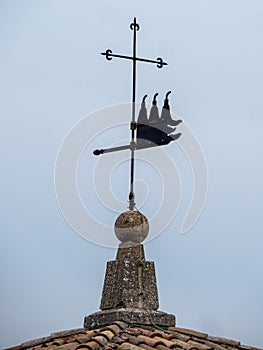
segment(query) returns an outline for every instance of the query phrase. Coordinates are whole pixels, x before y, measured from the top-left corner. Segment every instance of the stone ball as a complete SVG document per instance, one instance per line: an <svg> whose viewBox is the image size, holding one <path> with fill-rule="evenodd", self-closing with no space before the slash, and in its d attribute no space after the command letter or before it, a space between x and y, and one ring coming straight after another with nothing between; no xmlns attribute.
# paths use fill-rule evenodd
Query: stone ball
<svg viewBox="0 0 263 350"><path fill-rule="evenodd" d="M118 239L123 243L131 242L138 244L142 242L147 236L149 231L149 224L147 218L141 213L137 211L126 211L118 216L115 223L115 234Z"/></svg>

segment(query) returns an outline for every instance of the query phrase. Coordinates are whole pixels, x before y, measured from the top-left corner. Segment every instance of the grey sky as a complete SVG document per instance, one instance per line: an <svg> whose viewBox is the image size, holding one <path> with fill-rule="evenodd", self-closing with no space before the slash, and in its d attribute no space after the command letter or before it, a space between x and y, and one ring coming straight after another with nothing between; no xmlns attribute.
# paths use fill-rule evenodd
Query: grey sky
<svg viewBox="0 0 263 350"><path fill-rule="evenodd" d="M81 327L84 315L98 311L106 261L115 258L115 250L94 245L82 239L69 228L60 212L56 200L53 179L55 160L60 144L72 126L89 113L109 105L130 101L131 64L117 60L107 61L99 53L109 48L121 53L131 53L132 34L128 27L135 15L141 27L138 37L138 54L150 58L163 57L170 65L161 70L149 65L140 65L138 69L138 100L147 92L150 99L157 90L160 94L159 106L167 90L172 90L171 101L172 110L190 126L198 138L206 155L209 173L209 192L204 212L192 230L184 236L178 233L190 198L191 174L182 154L177 150L184 190L181 207L175 220L166 232L145 246L147 259L155 261L159 288L160 309L176 314L177 325L239 340L243 343L263 347L262 325L263 321L262 236L263 114L262 90L263 86L263 3L259 0L241 0L133 1L33 0L0 0L0 54L1 174L1 307L0 347L6 347L59 330ZM97 216L105 216L114 222L115 216L98 206ZM91 166L96 161L90 155Z"/></svg>

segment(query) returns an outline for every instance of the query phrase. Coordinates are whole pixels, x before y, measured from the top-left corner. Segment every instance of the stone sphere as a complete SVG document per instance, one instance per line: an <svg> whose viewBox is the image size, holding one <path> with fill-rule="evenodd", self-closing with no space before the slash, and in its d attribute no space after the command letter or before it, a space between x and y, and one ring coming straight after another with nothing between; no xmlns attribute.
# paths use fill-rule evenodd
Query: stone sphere
<svg viewBox="0 0 263 350"><path fill-rule="evenodd" d="M118 239L123 243L131 242L138 244L142 242L147 236L149 231L149 224L147 218L141 213L137 211L126 211L118 216L115 223L115 234Z"/></svg>

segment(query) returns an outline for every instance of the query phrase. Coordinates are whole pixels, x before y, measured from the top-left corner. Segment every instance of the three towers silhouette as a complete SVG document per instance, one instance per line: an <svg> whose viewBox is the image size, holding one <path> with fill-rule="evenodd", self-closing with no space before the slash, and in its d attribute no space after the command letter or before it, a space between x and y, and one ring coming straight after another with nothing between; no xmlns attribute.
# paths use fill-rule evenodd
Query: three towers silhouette
<svg viewBox="0 0 263 350"><path fill-rule="evenodd" d="M159 112L157 105L157 99L158 93L155 94L152 101L152 106L150 111L149 118L148 118L146 106L146 101L147 95L144 96L142 101L140 110L138 115L137 124L137 135L136 139L138 145L142 145L146 144L153 143L157 145L164 145L168 144L172 141L176 140L182 135L179 133L173 134L176 129L176 126L180 124L183 120L173 120L171 116L168 96L170 95L171 91L166 94L160 117Z"/></svg>

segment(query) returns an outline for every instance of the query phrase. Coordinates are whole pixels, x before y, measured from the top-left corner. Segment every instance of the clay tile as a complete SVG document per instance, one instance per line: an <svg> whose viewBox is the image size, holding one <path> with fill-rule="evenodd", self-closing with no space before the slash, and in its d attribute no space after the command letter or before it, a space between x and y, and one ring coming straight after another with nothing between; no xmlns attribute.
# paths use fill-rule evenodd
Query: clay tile
<svg viewBox="0 0 263 350"><path fill-rule="evenodd" d="M218 343L226 344L232 346L239 346L240 344L240 342L234 340L228 339L217 337L212 336L208 336L207 339L207 340Z"/></svg>
<svg viewBox="0 0 263 350"><path fill-rule="evenodd" d="M77 347L78 349L79 344L76 342L72 342L74 343L70 343L64 344L60 346L54 347L54 349L59 350L76 350ZM51 349L53 350L53 348Z"/></svg>
<svg viewBox="0 0 263 350"><path fill-rule="evenodd" d="M184 341L186 341L186 342L191 339L190 336L176 332L173 332L169 334L168 333L167 338L168 340L177 339Z"/></svg>
<svg viewBox="0 0 263 350"><path fill-rule="evenodd" d="M103 346L107 343L108 339L107 340L106 336L102 335L97 335L93 337L93 340L97 342L99 345Z"/></svg>
<svg viewBox="0 0 263 350"><path fill-rule="evenodd" d="M59 346L64 344L64 339L58 339L54 341L53 341L51 345L54 346Z"/></svg>
<svg viewBox="0 0 263 350"><path fill-rule="evenodd" d="M112 341L117 344L122 344L125 340L119 336L116 336L112 338Z"/></svg>
<svg viewBox="0 0 263 350"><path fill-rule="evenodd" d="M154 348L156 347L156 345L160 344L160 340L159 340L149 337L143 335L139 335L138 338L139 339L143 342L141 343L143 343L150 346Z"/></svg>
<svg viewBox="0 0 263 350"><path fill-rule="evenodd" d="M161 337L162 337L166 338L166 334L164 332L156 331L154 332L152 332L150 336L151 338L156 336Z"/></svg>
<svg viewBox="0 0 263 350"><path fill-rule="evenodd" d="M128 328L124 330L126 331L125 332L129 334L135 335L139 335L140 333L139 329L135 328Z"/></svg>
<svg viewBox="0 0 263 350"><path fill-rule="evenodd" d="M195 341L192 340L188 341L188 344L191 345L191 349L195 349L193 348L200 350L208 350L212 349L212 347L204 344L199 343L201 342L197 342Z"/></svg>
<svg viewBox="0 0 263 350"><path fill-rule="evenodd" d="M99 348L100 346L101 345L97 342L93 340L89 342L88 343L79 345L75 350L84 349L95 350Z"/></svg>
<svg viewBox="0 0 263 350"><path fill-rule="evenodd" d="M51 346L52 342L45 342L38 345L39 346L34 346L33 348L34 350L36 349L38 350L40 348L47 348L49 349L52 345ZM27 348L25 349L30 349L31 348ZM20 350L22 349L20 346ZM11 349L13 350L13 348ZM26 348L22 348L24 349ZM7 348L6 350L8 350Z"/></svg>
<svg viewBox="0 0 263 350"><path fill-rule="evenodd" d="M108 342L109 341L115 336L115 333L113 331L109 330L105 329L107 330L101 330L100 333L107 338Z"/></svg>
<svg viewBox="0 0 263 350"><path fill-rule="evenodd" d="M148 345L144 344L140 344L140 348L142 348L146 350L153 350L156 349Z"/></svg>
<svg viewBox="0 0 263 350"><path fill-rule="evenodd" d="M122 350L141 350L141 348L135 345L125 342L124 343L120 345L119 349Z"/></svg>
<svg viewBox="0 0 263 350"><path fill-rule="evenodd" d="M109 325L101 329L101 331L108 330L114 333L114 335L116 335L120 332L121 328L116 324L112 324L110 325Z"/></svg>
<svg viewBox="0 0 263 350"><path fill-rule="evenodd" d="M211 347L215 350L225 350L227 349L223 346L216 343L205 340L204 343L206 345ZM194 337L193 340L195 340Z"/></svg>
<svg viewBox="0 0 263 350"><path fill-rule="evenodd" d="M42 343L50 341L50 337L41 337L43 338L34 339L36 340L29 341L22 343L20 348L23 349L31 348L32 347L42 344Z"/></svg>
<svg viewBox="0 0 263 350"><path fill-rule="evenodd" d="M113 324L115 324L121 328L122 329L124 329L128 327L128 324L122 321L114 321Z"/></svg>
<svg viewBox="0 0 263 350"><path fill-rule="evenodd" d="M137 337L129 334L127 335L129 342L130 343L134 345L138 345L142 343L143 341Z"/></svg>
<svg viewBox="0 0 263 350"><path fill-rule="evenodd" d="M193 336L205 339L206 337L207 339L208 335L204 333L196 331L183 328L175 327L169 327L169 329L172 328L176 331L180 333L186 334L190 336Z"/></svg>
<svg viewBox="0 0 263 350"><path fill-rule="evenodd" d="M76 339L79 344L83 344L88 342L89 341L91 337L87 335L82 336L84 337L79 337Z"/></svg>
<svg viewBox="0 0 263 350"><path fill-rule="evenodd" d="M171 326L169 328L168 326L168 331L173 332L177 332L178 328L179 327Z"/></svg>
<svg viewBox="0 0 263 350"><path fill-rule="evenodd" d="M90 347L86 344L81 344L83 345L79 345L75 350L87 349L90 350Z"/></svg>
<svg viewBox="0 0 263 350"><path fill-rule="evenodd" d="M157 345L156 349L161 350L167 350L167 347L163 345L159 344L160 345Z"/></svg>
<svg viewBox="0 0 263 350"><path fill-rule="evenodd" d="M77 334L85 333L85 329L83 328L79 328L70 330L55 332L50 334L50 338L53 339L65 337L72 335Z"/></svg>
<svg viewBox="0 0 263 350"><path fill-rule="evenodd" d="M94 330L85 330L85 333L83 333L87 336L91 336L90 337L96 334L97 332Z"/></svg>
<svg viewBox="0 0 263 350"><path fill-rule="evenodd" d="M191 348L191 345L186 342L183 341L175 338L173 338L169 340L167 339L163 339L164 344L170 348L174 348L178 347L182 349L186 349L187 350ZM156 339L159 337L154 338Z"/></svg>
<svg viewBox="0 0 263 350"><path fill-rule="evenodd" d="M151 336L149 335L152 334L152 331L148 330L150 329L141 328L137 328L140 333L147 336Z"/></svg>
<svg viewBox="0 0 263 350"><path fill-rule="evenodd" d="M106 346L109 348L114 349L116 349L118 346L119 345L112 342L108 342Z"/></svg>

